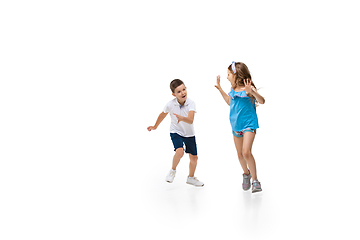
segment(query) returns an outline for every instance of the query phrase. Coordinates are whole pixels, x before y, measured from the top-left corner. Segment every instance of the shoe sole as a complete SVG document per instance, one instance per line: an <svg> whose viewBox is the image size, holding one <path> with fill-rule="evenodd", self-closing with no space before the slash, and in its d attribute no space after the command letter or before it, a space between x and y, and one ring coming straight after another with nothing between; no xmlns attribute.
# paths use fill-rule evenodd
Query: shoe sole
<svg viewBox="0 0 360 240"><path fill-rule="evenodd" d="M253 192L251 193L261 192L263 190L261 189L256 189L251 191Z"/></svg>
<svg viewBox="0 0 360 240"><path fill-rule="evenodd" d="M199 185L199 186L186 182L187 184L192 185L196 187L203 187L205 185L203 184L204 185Z"/></svg>

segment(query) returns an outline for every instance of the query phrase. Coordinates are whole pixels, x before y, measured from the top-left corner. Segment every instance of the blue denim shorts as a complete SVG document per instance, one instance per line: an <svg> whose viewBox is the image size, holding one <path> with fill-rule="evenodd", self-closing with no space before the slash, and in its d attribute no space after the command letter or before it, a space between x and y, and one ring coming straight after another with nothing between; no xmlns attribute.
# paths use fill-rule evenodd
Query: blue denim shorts
<svg viewBox="0 0 360 240"><path fill-rule="evenodd" d="M256 130L254 129L246 129L242 131L232 131L233 135L236 137L243 137L245 132L252 132L256 133Z"/></svg>
<svg viewBox="0 0 360 240"><path fill-rule="evenodd" d="M171 139L173 143L174 147L174 151L179 148L184 148L184 144L185 146L185 152L196 156L197 154L197 148L195 136L191 137L183 137L176 133L170 133Z"/></svg>

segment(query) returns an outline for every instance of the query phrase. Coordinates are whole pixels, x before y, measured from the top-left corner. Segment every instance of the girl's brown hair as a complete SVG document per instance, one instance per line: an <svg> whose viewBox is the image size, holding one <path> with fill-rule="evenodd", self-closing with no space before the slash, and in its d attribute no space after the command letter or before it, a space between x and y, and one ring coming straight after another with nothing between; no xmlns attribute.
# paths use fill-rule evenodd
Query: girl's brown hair
<svg viewBox="0 0 360 240"><path fill-rule="evenodd" d="M228 70L230 70L231 73L236 75L235 82L236 85L239 86L244 86L244 80L249 79L251 80L251 85L255 87L256 88L252 80L250 72L248 68L244 63L240 62L236 62L235 65L236 69L236 73L234 73L232 69L232 65L229 65Z"/></svg>
<svg viewBox="0 0 360 240"><path fill-rule="evenodd" d="M248 68L244 63L240 62L236 62L235 64L236 72L235 74L232 69L232 65L233 64L229 65L228 69L231 73L235 75L235 82L236 86L245 86L244 81L244 80L249 79L251 80L251 85L256 89L257 89L255 85L252 80L250 72ZM257 102L256 98L253 96L250 97L255 100L257 104Z"/></svg>

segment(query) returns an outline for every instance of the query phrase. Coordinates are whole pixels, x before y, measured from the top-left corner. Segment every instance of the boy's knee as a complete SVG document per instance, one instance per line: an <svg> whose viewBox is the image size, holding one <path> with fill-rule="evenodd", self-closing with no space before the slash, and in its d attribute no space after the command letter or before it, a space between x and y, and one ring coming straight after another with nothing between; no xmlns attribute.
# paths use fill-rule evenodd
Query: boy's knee
<svg viewBox="0 0 360 240"><path fill-rule="evenodd" d="M182 148L178 148L176 149L176 153L179 157L183 157L184 153L184 149Z"/></svg>
<svg viewBox="0 0 360 240"><path fill-rule="evenodd" d="M198 158L198 156L196 155L190 155L190 161L195 162L197 162Z"/></svg>

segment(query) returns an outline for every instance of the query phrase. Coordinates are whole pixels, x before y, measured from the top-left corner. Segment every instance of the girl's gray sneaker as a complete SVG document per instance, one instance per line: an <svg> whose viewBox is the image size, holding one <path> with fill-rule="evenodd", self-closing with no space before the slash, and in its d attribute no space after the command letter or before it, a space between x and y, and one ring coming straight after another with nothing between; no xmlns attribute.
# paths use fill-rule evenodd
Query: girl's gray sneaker
<svg viewBox="0 0 360 240"><path fill-rule="evenodd" d="M242 185L243 189L244 190L246 191L250 189L251 185L250 183L251 175L252 174L246 175L244 172L243 177L243 181Z"/></svg>
<svg viewBox="0 0 360 240"><path fill-rule="evenodd" d="M252 184L252 193L258 192L262 191L260 182L256 180L254 180Z"/></svg>

